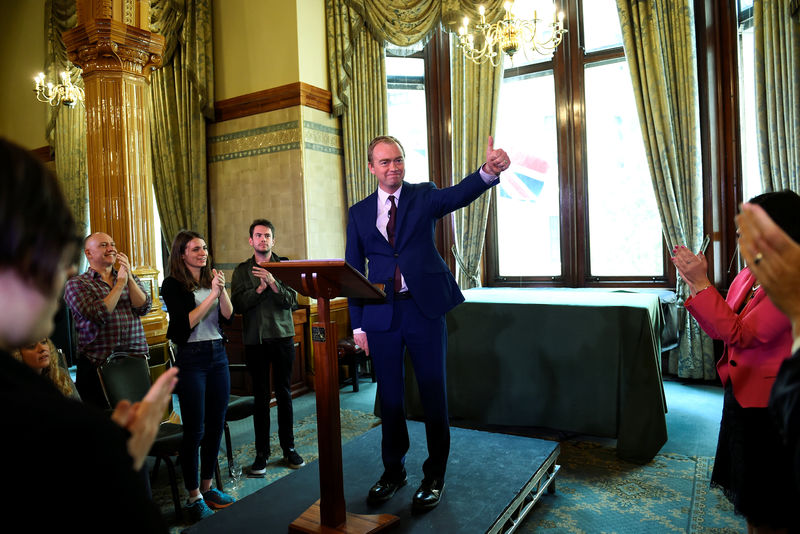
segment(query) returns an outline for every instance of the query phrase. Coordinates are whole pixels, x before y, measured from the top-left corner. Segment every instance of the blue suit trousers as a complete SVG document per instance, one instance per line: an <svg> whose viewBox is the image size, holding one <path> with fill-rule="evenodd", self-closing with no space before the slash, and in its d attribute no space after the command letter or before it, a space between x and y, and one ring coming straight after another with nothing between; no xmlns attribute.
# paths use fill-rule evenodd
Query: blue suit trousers
<svg viewBox="0 0 800 534"><path fill-rule="evenodd" d="M367 332L369 346L377 379L382 422L382 456L386 477L395 478L402 471L409 445L405 408L404 354L407 347L418 385L421 401L424 409L428 456L422 467L425 478L444 478L450 445L450 437L446 390L445 358L447 346L446 322L444 316L431 319L424 316L412 299L394 301L391 328L381 332Z"/></svg>

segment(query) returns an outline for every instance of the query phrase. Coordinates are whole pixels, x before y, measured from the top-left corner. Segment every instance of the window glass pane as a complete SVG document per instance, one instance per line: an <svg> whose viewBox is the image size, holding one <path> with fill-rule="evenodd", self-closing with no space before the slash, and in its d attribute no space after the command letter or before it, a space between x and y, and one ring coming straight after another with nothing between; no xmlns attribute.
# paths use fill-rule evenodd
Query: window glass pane
<svg viewBox="0 0 800 534"><path fill-rule="evenodd" d="M609 63L592 65L585 70L587 161L590 245L590 272L592 276L661 276L664 272L661 225L644 150L642 137L627 64L625 59Z"/></svg>
<svg viewBox="0 0 800 534"><path fill-rule="evenodd" d="M505 79L501 88L495 146L504 148L510 155L512 165L503 175L496 189L496 199L499 274L506 277L521 276L560 276L561 272L557 130L553 71Z"/></svg>
<svg viewBox="0 0 800 534"><path fill-rule="evenodd" d="M745 11L748 9L752 8L754 4L754 0L739 0L739 10L740 12Z"/></svg>
<svg viewBox="0 0 800 534"><path fill-rule="evenodd" d="M414 183L429 181L427 146L427 122L424 77L424 62L423 58L403 57L386 57L386 63L388 94L388 122L390 134L399 139L405 148L406 171L405 180Z"/></svg>
<svg viewBox="0 0 800 534"><path fill-rule="evenodd" d="M741 148L743 183L743 200L747 200L763 192L762 188L757 149L755 87L754 30L752 24L746 29L743 24L739 30L739 100L741 131Z"/></svg>
<svg viewBox="0 0 800 534"><path fill-rule="evenodd" d="M616 0L583 0L582 5L584 39L586 52L613 47L623 46L618 12L616 5Z"/></svg>

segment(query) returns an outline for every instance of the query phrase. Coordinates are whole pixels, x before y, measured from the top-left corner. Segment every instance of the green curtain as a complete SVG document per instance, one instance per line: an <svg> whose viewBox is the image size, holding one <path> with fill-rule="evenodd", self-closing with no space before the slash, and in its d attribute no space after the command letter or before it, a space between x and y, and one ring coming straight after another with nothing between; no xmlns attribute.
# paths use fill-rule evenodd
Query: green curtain
<svg viewBox="0 0 800 534"><path fill-rule="evenodd" d="M790 2L783 0L756 0L753 5L755 36L756 119L762 184L765 191L777 191L787 188L800 193L800 15L792 16Z"/></svg>
<svg viewBox="0 0 800 534"><path fill-rule="evenodd" d="M326 0L327 33L330 80L334 114L341 117L343 133L345 180L348 206L356 203L375 191L375 182L367 167L367 147L374 137L385 134L388 130L387 111L388 104L384 53L383 44L366 31L363 17L347 5L346 0Z"/></svg>
<svg viewBox="0 0 800 534"><path fill-rule="evenodd" d="M87 235L90 230L89 211L88 178L86 159L86 113L84 104L80 103L70 109L61 105L54 107L47 105L46 138L55 156L55 171L77 223L77 228L80 235ZM84 85L80 69L69 62L62 38L62 32L75 26L77 22L76 4L74 0L46 0L45 5L45 72L46 80L55 83L60 79L60 73L66 70L70 74L71 82L82 89ZM85 259L81 254L81 272L85 267Z"/></svg>
<svg viewBox="0 0 800 534"><path fill-rule="evenodd" d="M165 36L165 50L163 56L163 67L151 73L151 90L153 113L151 131L154 189L164 236L169 241L183 228L192 229L208 237L207 191L206 118L213 118L213 53L211 0L153 0L151 4L151 31Z"/></svg>
<svg viewBox="0 0 800 534"><path fill-rule="evenodd" d="M694 19L691 0L617 0L625 51L631 75L646 153L665 237L669 246L681 244L698 251L703 238L703 188L702 184L696 49L694 41ZM683 329L678 350L670 356L669 371L688 378L714 379L716 375L711 340L684 310ZM678 284L679 301L685 298L687 291L684 284Z"/></svg>
<svg viewBox="0 0 800 534"><path fill-rule="evenodd" d="M494 68L489 61L479 66L464 57L451 41L451 95L453 142L453 175L454 181L473 172L485 161L488 136L494 134L496 123L496 115L503 69L502 63ZM468 206L453 213L453 227L455 232L453 249L457 262L457 280L461 288L466 289L480 286L481 258L492 191L488 191Z"/></svg>

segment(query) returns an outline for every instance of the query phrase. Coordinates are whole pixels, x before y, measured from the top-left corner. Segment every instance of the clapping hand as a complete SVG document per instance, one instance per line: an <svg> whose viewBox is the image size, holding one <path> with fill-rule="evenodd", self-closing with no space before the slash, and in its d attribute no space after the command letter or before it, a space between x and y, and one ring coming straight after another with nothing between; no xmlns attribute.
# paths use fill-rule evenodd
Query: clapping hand
<svg viewBox="0 0 800 534"><path fill-rule="evenodd" d="M707 261L702 251L695 254L685 246L676 246L673 249L673 255L671 259L679 274L688 285L692 296L696 295L700 291L712 285L707 275L708 269Z"/></svg>
<svg viewBox="0 0 800 534"><path fill-rule="evenodd" d="M796 337L800 332L800 245L796 242L773 221L760 205L747 203L742 206L742 212L735 218L739 231L739 246L748 266L766 291L772 302L792 320Z"/></svg>
<svg viewBox="0 0 800 534"><path fill-rule="evenodd" d="M253 267L252 272L255 277L259 279L259 285L257 289L257 293L262 293L268 286L272 287L273 291L277 291L277 288L275 286L275 278L270 272L265 269L261 267Z"/></svg>
<svg viewBox="0 0 800 534"><path fill-rule="evenodd" d="M497 176L503 171L508 169L510 165L510 159L507 153L502 149L494 149L493 144L493 137L489 135L486 153L486 162L484 165L484 170L490 174Z"/></svg>
<svg viewBox="0 0 800 534"><path fill-rule="evenodd" d="M219 296L225 289L225 276L223 271L217 271L216 269L212 269L213 278L212 285L212 292L215 296Z"/></svg>
<svg viewBox="0 0 800 534"><path fill-rule="evenodd" d="M156 436L164 414L177 380L178 368L172 367L161 375L153 384L143 400L132 404L126 400L120 401L111 416L113 421L129 431L131 435L127 443L128 452L133 459L133 467L136 471L140 470Z"/></svg>
<svg viewBox="0 0 800 534"><path fill-rule="evenodd" d="M131 272L130 263L128 257L124 254L120 252L117 252L116 259L119 263L119 267L117 271L117 283L125 284Z"/></svg>

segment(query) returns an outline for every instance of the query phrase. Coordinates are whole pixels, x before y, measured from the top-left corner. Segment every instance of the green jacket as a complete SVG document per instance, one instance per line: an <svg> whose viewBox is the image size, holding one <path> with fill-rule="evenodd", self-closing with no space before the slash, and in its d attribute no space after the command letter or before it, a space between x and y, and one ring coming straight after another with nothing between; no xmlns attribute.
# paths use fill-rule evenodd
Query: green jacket
<svg viewBox="0 0 800 534"><path fill-rule="evenodd" d="M269 287L259 295L256 290L260 282L258 278L252 274L252 268L258 266L253 255L247 260L239 264L234 271L231 288L231 298L235 313L243 315L243 341L245 345L256 345L267 339L293 337L295 333L292 316L293 307L297 305L296 292L276 278L276 283L279 289L277 294ZM280 258L273 252L270 261L277 262L288 258Z"/></svg>

